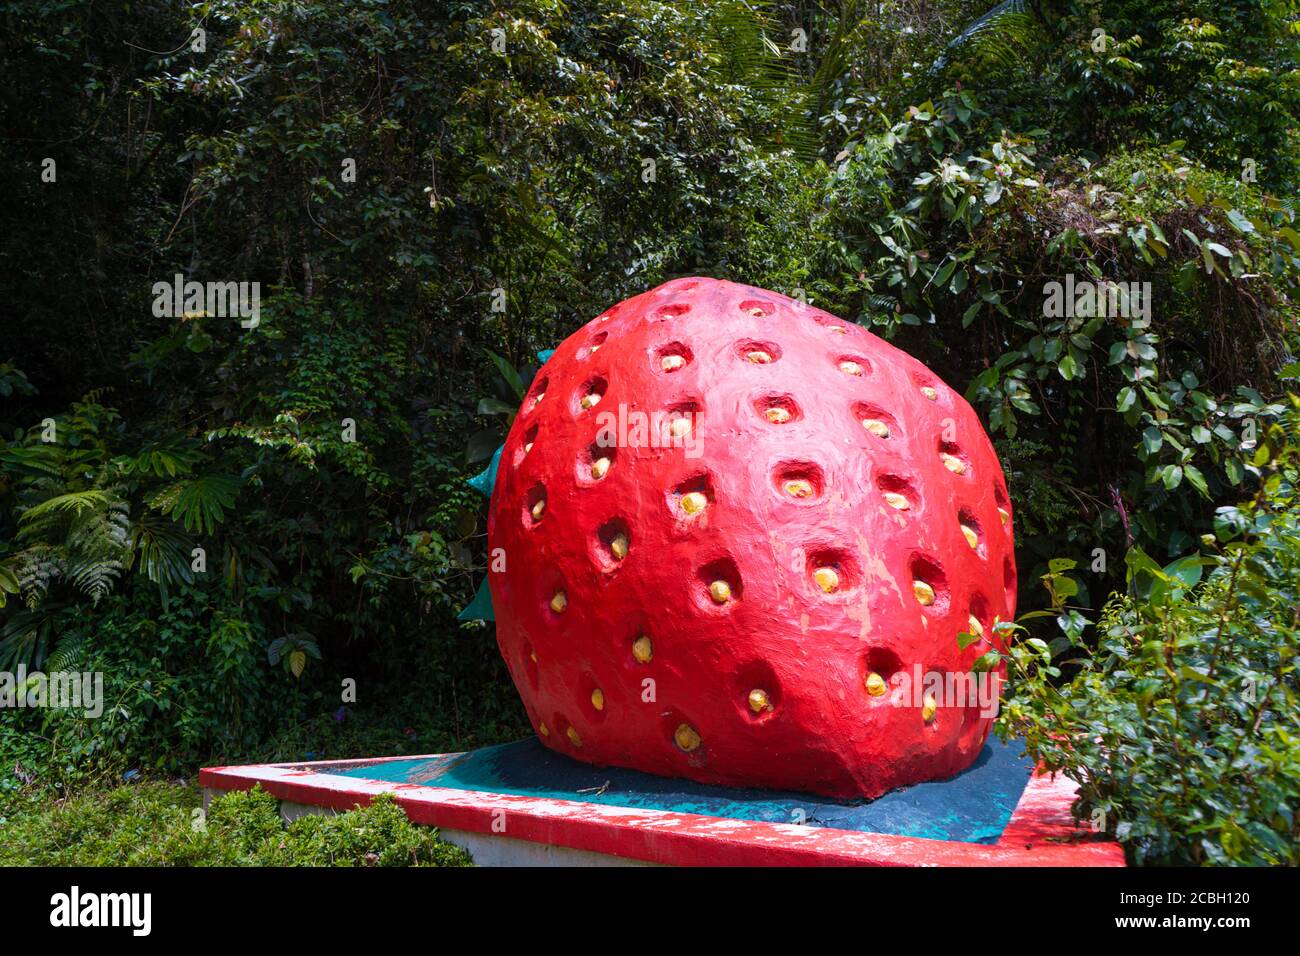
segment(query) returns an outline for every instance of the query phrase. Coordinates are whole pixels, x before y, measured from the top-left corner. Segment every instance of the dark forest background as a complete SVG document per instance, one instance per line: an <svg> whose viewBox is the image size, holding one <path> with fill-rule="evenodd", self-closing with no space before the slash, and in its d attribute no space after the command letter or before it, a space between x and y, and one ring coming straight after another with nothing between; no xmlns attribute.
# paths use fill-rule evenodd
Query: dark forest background
<svg viewBox="0 0 1300 956"><path fill-rule="evenodd" d="M703 274L796 294L894 340L968 395L996 441L1016 506L1022 608L1052 611L1027 624L1027 692L1007 723L1091 786L1087 798L1138 857L1216 862L1294 862L1300 766L1290 648L1295 647L1293 539L1266 540L1293 516L1287 467L1300 257L1297 223L1300 4L1278 0L1031 2L660 3L649 0L474 2L44 2L0 2L0 170L0 668L103 670L111 710L99 721L64 713L8 712L0 722L0 790L67 792L100 777L189 774L200 763L463 749L529 732L488 625L456 621L484 574L485 504L465 483L497 446L537 357L611 304L678 275ZM1152 319L1044 316L1042 287L1066 276L1152 285ZM155 316L153 284L186 279L261 283L261 325L210 315ZM1225 683L1224 659L1256 676L1265 703L1188 697L1188 689ZM1144 627L1174 648L1142 668L1126 663L1125 642ZM1052 752L1050 730L1067 725L1106 748ZM1165 788L1149 781L1190 758L1206 777ZM1256 608L1235 596L1262 548ZM1241 645L1220 646L1241 614Z"/></svg>

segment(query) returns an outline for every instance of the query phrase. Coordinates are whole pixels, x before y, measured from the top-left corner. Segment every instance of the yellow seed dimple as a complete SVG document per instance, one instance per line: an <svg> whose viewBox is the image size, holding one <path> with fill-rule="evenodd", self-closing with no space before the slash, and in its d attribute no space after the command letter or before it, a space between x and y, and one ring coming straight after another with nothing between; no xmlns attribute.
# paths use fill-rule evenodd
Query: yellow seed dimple
<svg viewBox="0 0 1300 956"><path fill-rule="evenodd" d="M872 434L883 439L890 438L890 430L887 424L882 421L875 419L866 419L862 421L863 427Z"/></svg>
<svg viewBox="0 0 1300 956"><path fill-rule="evenodd" d="M923 396L930 401L936 401L938 396L937 390L929 386L925 386L920 389Z"/></svg>
<svg viewBox="0 0 1300 956"><path fill-rule="evenodd" d="M976 616L972 614L968 616L968 625L969 633L978 637L982 637L984 632L982 624Z"/></svg>
<svg viewBox="0 0 1300 956"><path fill-rule="evenodd" d="M682 510L688 514L694 514L704 509L707 504L707 498L703 493L697 492L691 492L682 496L681 503Z"/></svg>
<svg viewBox="0 0 1300 956"><path fill-rule="evenodd" d="M966 470L966 465L960 458L948 453L941 453L941 459L944 465L947 469L955 474L960 475L964 474Z"/></svg>
<svg viewBox="0 0 1300 956"><path fill-rule="evenodd" d="M756 364L766 364L772 362L772 357L770 353L764 350L753 350L746 353L745 357L746 361Z"/></svg>
<svg viewBox="0 0 1300 956"><path fill-rule="evenodd" d="M748 707L755 713L761 713L771 708L769 697L766 691L761 689L754 689L749 692L748 697Z"/></svg>
<svg viewBox="0 0 1300 956"><path fill-rule="evenodd" d="M682 367L685 363L685 358L680 355L667 355L662 358L661 363L661 367L665 372L670 372Z"/></svg>
<svg viewBox="0 0 1300 956"><path fill-rule="evenodd" d="M859 376L863 374L862 366L859 363L851 361L844 361L839 363L839 369L846 374L855 376Z"/></svg>
<svg viewBox="0 0 1300 956"><path fill-rule="evenodd" d="M839 585L839 576L836 570L830 567L820 567L815 570L813 574L814 580L825 593L832 593L838 589Z"/></svg>
<svg viewBox="0 0 1300 956"><path fill-rule="evenodd" d="M582 748L582 742L580 737L576 730L571 726L566 730L566 736L575 747Z"/></svg>
<svg viewBox="0 0 1300 956"><path fill-rule="evenodd" d="M604 477L608 470L610 465L610 459L606 457L602 457L592 462L591 473L592 478L598 480Z"/></svg>
<svg viewBox="0 0 1300 956"><path fill-rule="evenodd" d="M563 613L567 606L567 597L564 591L556 591L550 602L550 608L556 613Z"/></svg>
<svg viewBox="0 0 1300 956"><path fill-rule="evenodd" d="M605 701L603 693L601 689L597 688L591 692L591 702L593 707L598 711L603 711Z"/></svg>
<svg viewBox="0 0 1300 956"><path fill-rule="evenodd" d="M531 514L534 520L539 520L543 517L545 510L545 499L539 499L533 506L531 510Z"/></svg>
<svg viewBox="0 0 1300 956"><path fill-rule="evenodd" d="M979 537L977 531L972 527L964 523L960 526L963 534L967 542L972 549L977 549L979 545Z"/></svg>
<svg viewBox="0 0 1300 956"><path fill-rule="evenodd" d="M686 436L689 432L691 428L691 423L689 418L685 417L679 417L672 420L669 424L668 431L671 436L679 438Z"/></svg>
<svg viewBox="0 0 1300 956"><path fill-rule="evenodd" d="M709 586L709 592L712 599L715 603L723 604L730 600L731 590L729 584L723 580L715 580Z"/></svg>
<svg viewBox="0 0 1300 956"><path fill-rule="evenodd" d="M767 314L763 308L755 306L748 309L746 313L754 317L761 317Z"/></svg>
<svg viewBox="0 0 1300 956"><path fill-rule="evenodd" d="M678 747L687 752L691 752L698 748L701 742L701 738L694 728L687 724L682 722L676 729L674 735L674 739Z"/></svg>
<svg viewBox="0 0 1300 956"><path fill-rule="evenodd" d="M908 510L910 506L909 502L902 494L894 492L886 492L883 496L885 501L891 506L899 510Z"/></svg>
<svg viewBox="0 0 1300 956"><path fill-rule="evenodd" d="M933 694L926 694L923 700L922 713L923 720L927 723L931 722L934 718L937 708L937 703Z"/></svg>
<svg viewBox="0 0 1300 956"><path fill-rule="evenodd" d="M622 560L627 556L629 548L629 543L626 535L620 533L615 536L610 544L610 550L613 556L618 560Z"/></svg>
<svg viewBox="0 0 1300 956"><path fill-rule="evenodd" d="M768 421L775 424L782 424L788 422L791 417L790 412L782 407L776 406L767 409L765 414Z"/></svg>
<svg viewBox="0 0 1300 956"><path fill-rule="evenodd" d="M600 345L595 345L590 347L588 355L593 354L599 349Z"/></svg>
<svg viewBox="0 0 1300 956"><path fill-rule="evenodd" d="M934 603L936 596L935 592L932 586L926 582L919 580L914 580L913 585L914 596L919 603L924 606L929 606Z"/></svg>
<svg viewBox="0 0 1300 956"><path fill-rule="evenodd" d="M869 695L877 697L882 695L886 692L887 686L883 677L877 673L873 672L868 674L865 683L866 689Z"/></svg>
<svg viewBox="0 0 1300 956"><path fill-rule="evenodd" d="M584 409L589 409L597 404L601 400L601 396L596 393L590 393L583 396L580 402L581 407Z"/></svg>
<svg viewBox="0 0 1300 956"><path fill-rule="evenodd" d="M847 330L843 326L837 325L832 325L827 327L832 332L840 334L847 334Z"/></svg>
<svg viewBox="0 0 1300 956"><path fill-rule="evenodd" d="M534 407L541 403L546 393L542 392L536 395L533 403Z"/></svg>
<svg viewBox="0 0 1300 956"><path fill-rule="evenodd" d="M524 445L524 450L525 454L531 451L533 444L532 442L529 442Z"/></svg>
<svg viewBox="0 0 1300 956"><path fill-rule="evenodd" d="M813 485L808 481L804 479L794 479L786 482L784 486L784 490L790 497L801 498L811 497L815 492Z"/></svg>
<svg viewBox="0 0 1300 956"><path fill-rule="evenodd" d="M644 635L639 637L633 642L632 649L634 659L639 663L645 664L651 661L653 657L653 649L651 639Z"/></svg>
<svg viewBox="0 0 1300 956"><path fill-rule="evenodd" d="M998 508L998 512L1002 523L1004 526L1009 524L1010 518L1008 511L1002 508Z"/></svg>
<svg viewBox="0 0 1300 956"><path fill-rule="evenodd" d="M546 724L543 722L539 724L539 730L540 734L544 737L549 736L549 730Z"/></svg>
<svg viewBox="0 0 1300 956"><path fill-rule="evenodd" d="M539 661L535 652L530 652L530 660L535 664Z"/></svg>

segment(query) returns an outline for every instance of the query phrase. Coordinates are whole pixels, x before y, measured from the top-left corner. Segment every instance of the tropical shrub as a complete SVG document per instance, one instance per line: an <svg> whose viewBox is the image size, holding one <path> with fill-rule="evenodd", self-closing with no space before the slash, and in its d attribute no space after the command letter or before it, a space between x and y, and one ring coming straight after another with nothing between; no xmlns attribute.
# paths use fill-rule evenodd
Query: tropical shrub
<svg viewBox="0 0 1300 956"><path fill-rule="evenodd" d="M1127 556L1127 590L1113 596L1098 617L1096 644L1081 638L1088 619L1070 602L1072 561L1059 562L1049 573L1061 634L1050 643L1032 637L1013 646L1009 660L1010 700L1004 704L998 732L1022 738L1031 756L1080 784L1076 812L1102 832L1121 840L1136 863L1274 865L1300 863L1300 824L1294 811L1300 798L1300 712L1296 664L1300 641L1300 400L1293 396L1284 420L1272 427L1246 467L1260 479L1256 496L1241 505L1220 507L1200 549L1164 567L1137 546Z"/></svg>

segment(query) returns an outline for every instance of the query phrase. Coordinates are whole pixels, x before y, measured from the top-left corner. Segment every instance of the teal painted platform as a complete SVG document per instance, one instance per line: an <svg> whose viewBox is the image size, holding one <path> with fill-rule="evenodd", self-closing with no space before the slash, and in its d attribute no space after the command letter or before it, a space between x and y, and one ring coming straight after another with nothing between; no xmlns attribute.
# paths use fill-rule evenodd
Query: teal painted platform
<svg viewBox="0 0 1300 956"><path fill-rule="evenodd" d="M994 844L1000 838L1031 776L1032 763L1021 754L1021 746L990 740L975 763L957 777L896 790L873 801L840 801L804 794L710 786L622 769L593 767L552 752L533 739L433 758L398 759L332 771L341 776L369 780L424 785L476 792L568 800L622 807L659 810L765 823L803 823L809 826L976 844Z"/></svg>

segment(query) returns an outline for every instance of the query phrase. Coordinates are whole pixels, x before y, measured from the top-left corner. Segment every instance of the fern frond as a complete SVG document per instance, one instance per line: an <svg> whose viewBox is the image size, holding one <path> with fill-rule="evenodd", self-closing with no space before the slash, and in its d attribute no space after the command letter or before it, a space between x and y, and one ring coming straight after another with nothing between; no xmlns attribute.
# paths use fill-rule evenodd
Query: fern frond
<svg viewBox="0 0 1300 956"><path fill-rule="evenodd" d="M69 530L66 542L68 561L66 572L67 580L97 603L103 597L110 592L125 568L129 553L130 531L128 506L123 502L111 500L103 510L86 513L78 513Z"/></svg>
<svg viewBox="0 0 1300 956"><path fill-rule="evenodd" d="M92 599L92 604L97 604L99 600L110 592L119 578L124 568L122 560L111 557L78 556L67 568L67 578L72 585Z"/></svg>
<svg viewBox="0 0 1300 956"><path fill-rule="evenodd" d="M127 567L131 543L129 508L126 502L115 497L111 488L57 494L30 508L20 516L18 538L29 546L10 559L9 563L27 607L34 609L44 601L56 579L62 578L96 602L108 593Z"/></svg>
<svg viewBox="0 0 1300 956"><path fill-rule="evenodd" d="M60 446L49 444L39 444L26 446L7 444L0 451L0 465L7 469L34 476L58 477L61 473L60 463L62 459L62 450Z"/></svg>
<svg viewBox="0 0 1300 956"><path fill-rule="evenodd" d="M931 67L932 73L947 69L950 64L959 62L971 70L984 73L995 72L1027 66L1031 53L1051 38L1032 4L1024 0L1004 0L976 19L949 43L945 52Z"/></svg>
<svg viewBox="0 0 1300 956"><path fill-rule="evenodd" d="M66 633L58 639L53 650L43 664L46 670L52 672L71 670L81 663L87 641L84 632L74 631Z"/></svg>
<svg viewBox="0 0 1300 956"><path fill-rule="evenodd" d="M41 518L61 513L71 512L75 515L87 510L105 507L110 503L109 496L101 490L93 489L84 491L65 493L48 499L24 511L19 519L19 525L27 525Z"/></svg>
<svg viewBox="0 0 1300 956"><path fill-rule="evenodd" d="M725 69L731 81L742 83L756 93L776 123L775 144L782 149L789 149L805 160L814 159L818 151L819 137L813 105L822 99L814 80L806 79L802 66L806 54L796 54L773 41L772 36L780 36L780 28L772 12L773 4L768 0L725 0L710 7L709 26L725 58Z"/></svg>
<svg viewBox="0 0 1300 956"><path fill-rule="evenodd" d="M41 604L54 581L64 575L66 563L66 554L63 548L43 543L38 543L16 554L10 559L20 592L27 607L33 611Z"/></svg>
<svg viewBox="0 0 1300 956"><path fill-rule="evenodd" d="M69 553L94 554L121 553L127 548L129 536L129 507L127 502L112 500L102 510L79 513L70 524L66 544Z"/></svg>

